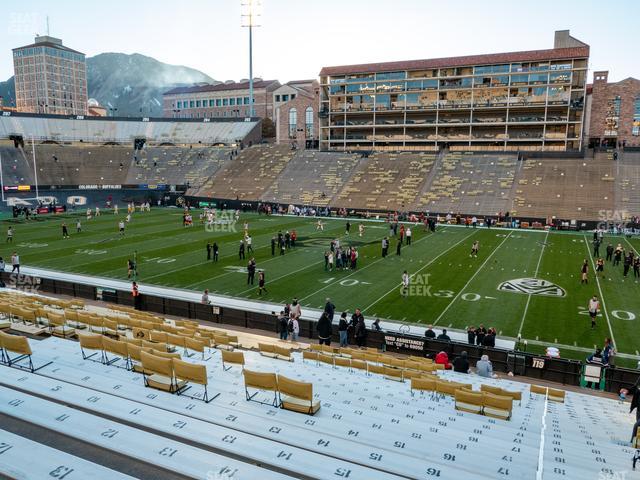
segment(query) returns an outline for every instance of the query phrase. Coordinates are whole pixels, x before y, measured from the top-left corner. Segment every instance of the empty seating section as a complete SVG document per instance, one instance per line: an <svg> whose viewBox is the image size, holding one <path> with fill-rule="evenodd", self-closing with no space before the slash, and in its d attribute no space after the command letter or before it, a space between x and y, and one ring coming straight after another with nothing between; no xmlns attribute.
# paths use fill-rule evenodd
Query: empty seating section
<svg viewBox="0 0 640 480"><path fill-rule="evenodd" d="M436 155L431 153L376 153L361 162L360 167L356 170L340 193L335 197L334 204L356 209L379 209L386 210L407 209L413 204L427 179L429 173L435 162Z"/></svg>
<svg viewBox="0 0 640 480"><path fill-rule="evenodd" d="M150 184L189 184L193 189L201 186L202 182L211 176L229 160L232 149L227 147L196 147L192 148L178 147L145 147L130 164L125 184L137 184L141 183Z"/></svg>
<svg viewBox="0 0 640 480"><path fill-rule="evenodd" d="M357 166L360 159L359 155L345 153L341 154L311 151L302 151L296 153L286 166L282 173L262 196L261 200L268 202L277 202L287 204L299 204L319 206L327 206L341 190Z"/></svg>
<svg viewBox="0 0 640 480"><path fill-rule="evenodd" d="M144 138L153 143L198 144L234 143L247 137L259 123L255 122L235 121L218 122L214 121L156 121L96 119L86 120L81 119L10 116L0 116L0 139L8 138L12 135L24 136L25 141L33 137L36 141L47 140L62 142L93 142L98 143L113 142L133 144L135 138Z"/></svg>
<svg viewBox="0 0 640 480"><path fill-rule="evenodd" d="M516 174L517 164L516 155L483 155L467 153L452 152L439 159L436 172L431 183L415 204L415 209L437 212L470 213L478 215L494 215L500 211L505 212L509 210L511 194Z"/></svg>
<svg viewBox="0 0 640 480"><path fill-rule="evenodd" d="M248 200L259 200L283 171L295 154L289 146L267 145L259 145L244 149L232 160L228 162L215 175L204 182L201 188L193 192L193 194L221 198Z"/></svg>
<svg viewBox="0 0 640 480"><path fill-rule="evenodd" d="M616 164L599 155L594 158L584 159L527 159L523 164L518 177L513 209L516 215L531 217L544 217L554 215L561 219L598 219L601 210L609 210L614 208L614 183L620 181L615 172Z"/></svg>
<svg viewBox="0 0 640 480"><path fill-rule="evenodd" d="M27 342L35 364L42 366L35 374L3 366L0 378L0 412L59 432L103 448L188 475L200 469L204 451L190 445L196 437L199 445L216 450L206 458L218 468L236 468L249 478L297 478L312 473L313 478L331 478L338 469L355 479L420 478L496 478L504 476L533 479L540 464L544 465L544 478L588 478L628 468L633 452L629 439L633 419L626 403L507 380L490 379L441 370L429 359L418 357L400 358L376 350L314 345L302 352L292 352L277 341L260 342L256 351L244 350L234 335L185 320L170 320L117 305L107 309L42 297L0 292L0 313L11 318L13 327L39 322L42 315L52 312L75 324L81 345L63 336ZM176 454L150 462L164 447L177 450ZM16 335L1 335L0 346L17 349L5 339ZM104 431L117 431L114 442ZM271 470L254 470L255 463ZM10 389L19 381L20 393ZM189 340L199 341L191 350ZM140 339L133 331L146 333ZM68 415L64 422L55 419Z"/></svg>
<svg viewBox="0 0 640 480"><path fill-rule="evenodd" d="M613 210L619 212L625 211L630 215L636 215L640 210L640 152L634 152L626 151L620 155L615 163L615 186Z"/></svg>
<svg viewBox="0 0 640 480"><path fill-rule="evenodd" d="M65 146L36 143L35 147L38 172L38 182L42 185L110 184L189 184L195 187L212 175L229 159L231 148L223 147L196 147L192 148L175 146L157 147L146 147L137 152L131 147L104 145L83 145ZM29 142L24 149L17 149L12 146L0 146L3 168L3 175L7 183L20 184L34 184L35 180L33 172L32 148Z"/></svg>

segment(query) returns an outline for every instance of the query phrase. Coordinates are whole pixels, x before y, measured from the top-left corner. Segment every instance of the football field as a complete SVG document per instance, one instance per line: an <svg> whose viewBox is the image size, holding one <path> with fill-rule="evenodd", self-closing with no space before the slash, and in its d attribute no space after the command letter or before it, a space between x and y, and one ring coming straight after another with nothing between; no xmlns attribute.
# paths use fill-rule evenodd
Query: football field
<svg viewBox="0 0 640 480"><path fill-rule="evenodd" d="M470 325L496 328L499 336L527 339L529 351L543 351L545 346L558 343L562 356L584 359L595 345L601 346L606 336L614 339L619 355L617 364L635 365L640 335L636 327L640 313L639 283L631 270L625 279L622 265L605 264L605 278L595 278L591 232L551 233L535 231L438 226L436 233L427 233L422 225L412 226L413 242L396 255L396 239L392 237L388 257L381 257L381 239L390 233L385 222L365 221L365 235L358 236L359 219L351 219L351 235L345 235L345 219L324 219L324 231L317 230L315 218L241 215L239 222L207 229L199 223L196 210L192 227L182 227L182 212L177 209L156 209L148 213L135 212L124 236L118 235L118 219L124 219L126 212L116 216L109 212L87 221L84 215L41 218L31 222L3 220L3 228L14 227L14 244L3 243L2 256L9 265L12 251L19 252L22 265L126 280L128 260L137 252L138 282L201 291L208 287L211 293L279 303L298 297L302 305L320 309L329 296L339 311L361 308L367 320L377 317L408 323L433 324L438 327L465 329ZM342 246L354 245L359 251L357 270L324 271L324 254L333 239L339 239ZM258 269L265 272L267 292L259 297L257 286L247 285L246 265L250 257L255 257ZM272 236L294 230L299 235L296 247L272 256L270 243ZM255 250L240 261L238 247L247 221ZM600 250L603 257L607 243L621 243L625 249L640 249L640 242L634 238L606 236ZM591 295L599 297L602 309L595 329L591 330L587 307ZM217 242L220 247L219 262L207 261L206 242ZM580 284L580 268L584 259L590 263L589 284ZM401 290L401 276L405 269L411 276L411 286L404 296ZM477 240L480 246L478 258L470 257L471 244ZM62 221L68 224L70 239L62 239ZM76 217L82 220L82 233L76 233Z"/></svg>

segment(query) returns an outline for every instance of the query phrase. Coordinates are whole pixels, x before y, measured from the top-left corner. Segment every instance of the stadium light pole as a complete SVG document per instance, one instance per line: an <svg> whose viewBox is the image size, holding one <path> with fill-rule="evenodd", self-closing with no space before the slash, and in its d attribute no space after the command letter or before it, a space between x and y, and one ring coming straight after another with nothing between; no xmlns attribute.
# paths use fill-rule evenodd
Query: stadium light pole
<svg viewBox="0 0 640 480"><path fill-rule="evenodd" d="M253 82L253 43L252 32L254 27L259 27L259 18L261 15L261 11L262 5L261 0L241 0L241 26L249 28L249 111L250 117L254 117L254 105Z"/></svg>

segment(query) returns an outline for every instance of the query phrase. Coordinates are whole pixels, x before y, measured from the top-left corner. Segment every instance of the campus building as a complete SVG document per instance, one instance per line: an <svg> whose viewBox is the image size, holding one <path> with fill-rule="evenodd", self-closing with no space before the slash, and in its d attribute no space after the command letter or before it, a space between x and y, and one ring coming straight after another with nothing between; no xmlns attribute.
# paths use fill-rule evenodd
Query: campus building
<svg viewBox="0 0 640 480"><path fill-rule="evenodd" d="M13 49L16 99L16 107L19 112L70 115L85 115L87 111L87 91L86 62L84 54L64 46L61 39L48 36L37 36L33 44Z"/></svg>
<svg viewBox="0 0 640 480"><path fill-rule="evenodd" d="M319 92L319 84L317 80L301 80L288 82L274 91L275 120L276 132L276 142L280 144L290 144L292 148L299 149L303 148L312 149L318 149L318 133L319 129L318 120Z"/></svg>
<svg viewBox="0 0 640 480"><path fill-rule="evenodd" d="M239 82L229 81L217 84L198 84L186 87L178 87L163 93L163 116L174 118L241 118L250 116L249 91L249 80L243 80ZM274 112L273 103L273 91L280 87L280 83L276 80L263 80L255 77L253 84L254 102L254 116L273 119Z"/></svg>
<svg viewBox="0 0 640 480"><path fill-rule="evenodd" d="M621 146L627 146L640 147L640 80L630 77L618 82L608 83L608 71L595 71L594 80L588 91L589 95L590 110L588 128L588 137L589 147L606 146L610 147Z"/></svg>
<svg viewBox="0 0 640 480"><path fill-rule="evenodd" d="M320 71L320 149L325 150L435 150L439 148L512 151L536 150L553 151L576 150L581 149L585 104L585 90L590 46L572 37L567 30L556 32L553 49L357 65L325 67Z"/></svg>

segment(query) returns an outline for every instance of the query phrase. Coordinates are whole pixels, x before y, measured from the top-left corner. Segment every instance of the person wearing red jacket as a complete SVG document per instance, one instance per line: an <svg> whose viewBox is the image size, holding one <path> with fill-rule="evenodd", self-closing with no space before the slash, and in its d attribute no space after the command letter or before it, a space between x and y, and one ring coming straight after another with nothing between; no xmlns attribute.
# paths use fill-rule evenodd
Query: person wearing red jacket
<svg viewBox="0 0 640 480"><path fill-rule="evenodd" d="M435 363L437 364L441 364L445 366L445 369L449 370L452 369L452 365L449 362L448 356L446 352L442 351L440 351L435 357Z"/></svg>

